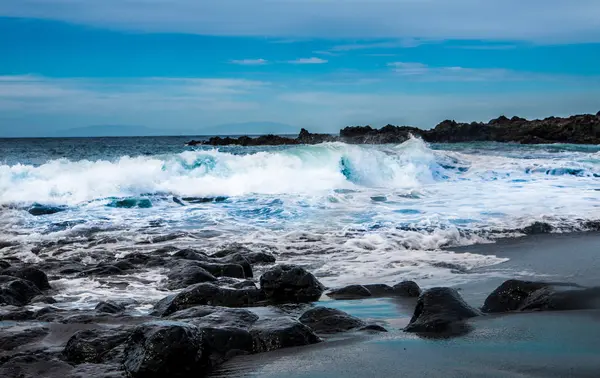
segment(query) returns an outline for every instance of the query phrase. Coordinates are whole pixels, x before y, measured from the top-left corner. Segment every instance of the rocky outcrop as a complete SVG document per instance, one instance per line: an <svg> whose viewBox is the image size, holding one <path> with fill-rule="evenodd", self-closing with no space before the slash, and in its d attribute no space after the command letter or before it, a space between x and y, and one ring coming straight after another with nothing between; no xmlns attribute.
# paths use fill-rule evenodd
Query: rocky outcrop
<svg viewBox="0 0 600 378"><path fill-rule="evenodd" d="M409 139L411 135L420 137L429 142L451 143L480 141L513 142L525 144L558 143L589 144L600 144L600 115L585 114L565 118L551 117L539 120L528 120L517 116L510 118L501 116L486 123L479 122L461 123L451 120L445 120L429 131L410 126L398 126L388 125L378 129L367 126L351 126L341 129L338 136L326 134L313 134L303 128L297 138L291 138L272 135L267 135L254 138L246 136L235 138L228 137L224 138L214 137L204 141L189 141L188 145L204 144L217 146L230 145L250 146L267 145L283 145L314 144L338 141L354 144L368 144L401 143Z"/></svg>

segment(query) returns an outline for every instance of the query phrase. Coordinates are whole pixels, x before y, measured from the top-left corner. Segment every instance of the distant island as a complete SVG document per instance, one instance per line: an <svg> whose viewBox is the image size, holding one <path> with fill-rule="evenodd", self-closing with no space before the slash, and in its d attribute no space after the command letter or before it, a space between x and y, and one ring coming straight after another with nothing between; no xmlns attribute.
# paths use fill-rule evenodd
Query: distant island
<svg viewBox="0 0 600 378"><path fill-rule="evenodd" d="M588 114L571 116L567 118L551 117L540 120L529 120L515 116L511 118L501 116L486 123L479 122L461 123L451 120L443 121L430 131L411 126L400 126L388 125L378 129L367 126L351 126L341 129L338 135L309 133L306 129L302 129L296 138L287 137L270 134L257 137L242 136L238 138L226 137L213 137L205 141L190 140L187 145L211 145L215 146L232 145L251 146L276 145L315 144L326 142L334 142L338 141L353 144L374 144L401 143L409 139L411 135L417 136L428 142L450 143L484 141L505 142L511 142L525 144L544 144L559 143L582 144L600 144L600 111L596 115Z"/></svg>

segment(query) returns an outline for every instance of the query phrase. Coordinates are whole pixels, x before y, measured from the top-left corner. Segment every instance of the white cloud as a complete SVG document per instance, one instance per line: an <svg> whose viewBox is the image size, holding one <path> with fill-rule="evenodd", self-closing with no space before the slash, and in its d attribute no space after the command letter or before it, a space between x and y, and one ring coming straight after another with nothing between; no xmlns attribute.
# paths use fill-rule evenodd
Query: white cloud
<svg viewBox="0 0 600 378"><path fill-rule="evenodd" d="M214 35L245 35L287 38L312 37L472 39L496 39L558 42L556 41L600 41L600 26L598 19L600 4L599 0L426 0L373 0L369 1L341 0L316 1L310 0L140 0L133 1L113 0L94 1L72 0L3 0L0 4L0 16L46 18L93 25L133 30L169 32L184 32Z"/></svg>
<svg viewBox="0 0 600 378"><path fill-rule="evenodd" d="M392 62L387 65L393 68L394 72L410 79L426 81L487 81L510 80L528 80L540 78L540 75L518 72L505 69L495 68L469 68L453 66L447 67L435 67L416 62Z"/></svg>
<svg viewBox="0 0 600 378"><path fill-rule="evenodd" d="M249 59L235 60L231 60L230 63L240 65L264 65L268 63L268 61L264 59L260 58L261 59Z"/></svg>
<svg viewBox="0 0 600 378"><path fill-rule="evenodd" d="M463 121L491 119L501 114L534 117L597 112L600 107L600 90L599 79L585 76L570 79L556 78L552 80L564 80L553 90L539 89L525 92L519 83L512 90L492 91L485 83L466 92L460 91L444 94L436 90L415 92L414 87L404 85L415 78L443 77L435 71L421 75L399 75L393 72L370 77L351 72L331 76L323 75L313 78L311 82L266 82L233 78L157 78L101 79L90 78L68 79L33 76L0 76L0 136L22 131L32 136L42 136L45 128L63 128L102 124L135 124L166 131L186 129L200 134L203 127L235 122L276 121L317 132L331 132L350 124L410 124L423 127L433 126L447 117ZM395 68L416 71L433 69L416 63L396 62ZM463 69L448 68L449 72L457 71L464 76Z"/></svg>
<svg viewBox="0 0 600 378"><path fill-rule="evenodd" d="M328 63L328 60L323 59L316 57L313 57L309 58L300 58L295 60L289 61L288 62L288 63L293 64L323 64Z"/></svg>

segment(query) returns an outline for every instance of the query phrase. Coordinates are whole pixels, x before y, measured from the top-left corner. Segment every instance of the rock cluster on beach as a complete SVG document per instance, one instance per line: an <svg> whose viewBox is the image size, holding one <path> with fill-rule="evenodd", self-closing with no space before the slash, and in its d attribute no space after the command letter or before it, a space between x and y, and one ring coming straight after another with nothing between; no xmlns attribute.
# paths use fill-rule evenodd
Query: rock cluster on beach
<svg viewBox="0 0 600 378"><path fill-rule="evenodd" d="M50 258L37 264L26 264L14 258L0 262L0 377L37 377L44 372L44 376L77 377L197 377L205 375L224 362L239 355L261 353L283 348L304 346L325 341L330 335L346 332L387 332L384 327L339 310L318 305L323 294L334 300L359 300L367 298L398 298L414 306L414 313L404 331L430 337L450 337L470 332L469 319L498 313L600 308L600 288L586 288L573 284L533 282L508 280L489 295L481 309L474 308L453 288L440 287L423 290L413 281L405 281L392 286L382 284L354 285L328 290L317 278L303 267L292 265L276 265L274 256L235 245L210 255L193 249L164 248L148 253L133 252L120 258L91 266L75 262L68 264ZM55 305L53 297L60 291L52 285L55 279L97 276L108 278L146 269L159 265L169 271L166 287L177 290L156 303L147 315L132 311L132 303L117 299L100 302L92 309L87 310ZM256 280L253 272L260 264L263 272ZM257 309L270 309L267 315Z"/></svg>
<svg viewBox="0 0 600 378"><path fill-rule="evenodd" d="M409 126L398 126L388 125L379 129L375 129L370 126L351 126L340 130L339 136L327 134L313 134L302 128L297 138L293 138L274 135L265 135L254 138L243 136L238 138L226 137L213 137L206 141L190 141L188 145L196 145L203 144L217 146L232 145L251 146L274 145L314 144L337 141L354 144L370 144L401 143L409 139L411 135L420 137L427 142L452 143L461 142L491 141L498 142L512 142L524 144L562 143L583 144L600 144L600 111L597 115L577 115L566 118L551 117L540 120L527 120L516 116L511 118L501 116L486 123L477 122L467 123L461 123L451 120L445 120L432 129L426 130Z"/></svg>

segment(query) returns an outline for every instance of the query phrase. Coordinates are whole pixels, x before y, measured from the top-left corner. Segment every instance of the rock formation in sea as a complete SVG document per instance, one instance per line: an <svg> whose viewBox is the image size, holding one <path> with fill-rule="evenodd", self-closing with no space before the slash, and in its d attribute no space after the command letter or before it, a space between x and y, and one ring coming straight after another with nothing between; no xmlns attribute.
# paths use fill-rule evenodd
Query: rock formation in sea
<svg viewBox="0 0 600 378"><path fill-rule="evenodd" d="M467 123L460 123L453 120L445 120L432 129L426 130L410 126L400 126L388 125L378 129L367 126L349 126L340 130L339 135L321 134L315 134L303 129L296 138L273 135L265 135L254 138L243 136L238 138L224 137L213 137L205 141L190 141L187 145L211 145L215 146L232 145L250 146L269 145L281 145L314 144L338 141L353 144L372 144L401 143L409 139L411 135L420 137L427 142L449 143L482 141L511 142L525 144L566 143L577 144L600 144L600 111L595 115L589 114L572 116L567 118L551 117L539 120L529 120L516 116L511 118L501 116L486 123L477 122Z"/></svg>

